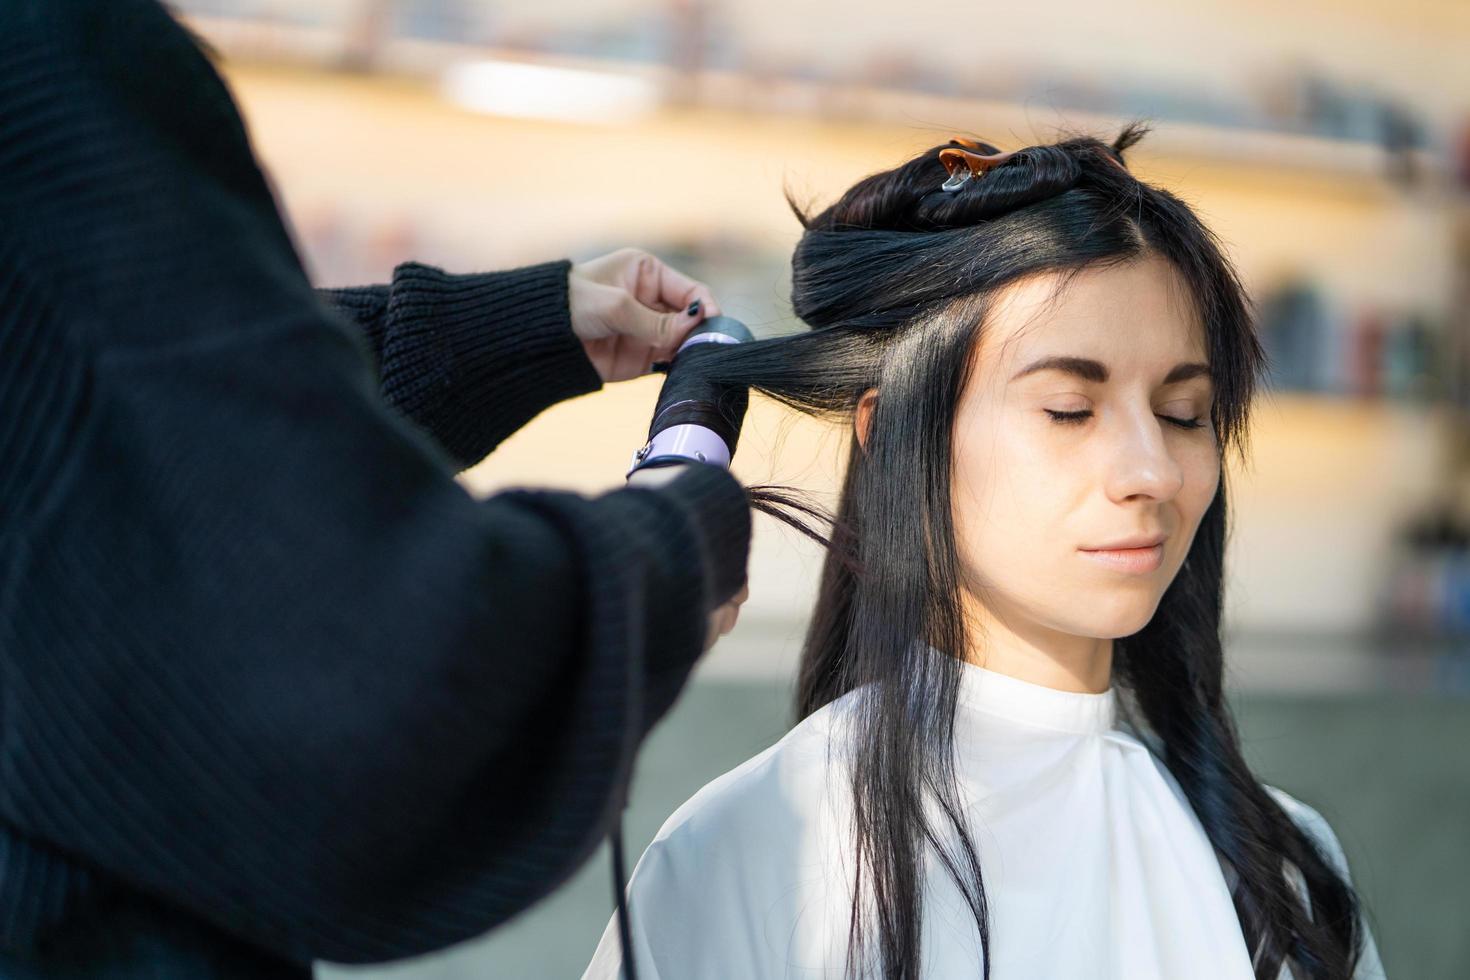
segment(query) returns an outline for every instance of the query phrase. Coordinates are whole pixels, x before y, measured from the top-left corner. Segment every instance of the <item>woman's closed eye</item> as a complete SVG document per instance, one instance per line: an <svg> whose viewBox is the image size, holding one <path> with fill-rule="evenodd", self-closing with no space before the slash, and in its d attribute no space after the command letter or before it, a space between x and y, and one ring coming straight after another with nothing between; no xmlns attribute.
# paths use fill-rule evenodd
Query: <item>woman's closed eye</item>
<svg viewBox="0 0 1470 980"><path fill-rule="evenodd" d="M1093 414L1091 410L1085 410L1065 412L1048 409L1043 409L1056 423L1067 425L1079 424ZM1159 417L1176 426L1183 429L1197 429L1205 425L1203 418L1181 418L1168 415L1160 414Z"/></svg>

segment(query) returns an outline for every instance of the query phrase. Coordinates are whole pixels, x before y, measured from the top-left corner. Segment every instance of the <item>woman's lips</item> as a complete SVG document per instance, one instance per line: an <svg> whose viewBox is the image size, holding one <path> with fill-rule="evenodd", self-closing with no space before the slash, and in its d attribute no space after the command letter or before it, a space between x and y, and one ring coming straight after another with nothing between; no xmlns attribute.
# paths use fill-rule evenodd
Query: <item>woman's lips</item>
<svg viewBox="0 0 1470 980"><path fill-rule="evenodd" d="M1163 554L1163 543L1147 548L1122 549L1110 550L1091 550L1079 549L1082 554L1113 569L1124 572L1139 574L1152 572L1161 566Z"/></svg>

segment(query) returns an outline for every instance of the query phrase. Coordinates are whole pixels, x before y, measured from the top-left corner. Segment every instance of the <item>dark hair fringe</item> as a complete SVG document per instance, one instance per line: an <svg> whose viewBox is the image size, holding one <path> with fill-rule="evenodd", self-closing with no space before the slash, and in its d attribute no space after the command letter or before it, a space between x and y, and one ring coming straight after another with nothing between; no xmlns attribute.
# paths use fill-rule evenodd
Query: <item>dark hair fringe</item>
<svg viewBox="0 0 1470 980"><path fill-rule="evenodd" d="M866 177L821 211L807 211L786 195L805 231L793 254L793 309L811 330L739 345L703 345L686 353L686 367L717 382L748 387L814 416L847 420L866 389L881 389L864 448L853 439L836 515L828 515L793 488L752 487L752 506L828 546L817 601L805 639L798 681L798 718L856 690L859 742L851 775L858 863L847 970L858 974L874 953L883 977L905 980L919 976L923 849L932 848L967 900L975 919L989 977L990 942L986 895L978 858L962 818L952 766L952 737L959 664L925 652L917 639L942 652L962 649L966 634L956 605L958 562L949 511L949 444L953 408L967 378L970 352L994 292L1025 275L1051 270L1064 276L1153 254L1169 260L1187 285L1204 332L1217 390L1211 418L1223 457L1232 445L1245 461L1248 411L1267 358L1256 337L1250 301L1216 236L1174 194L1136 180L1123 157L1150 129L1135 120L1108 143L1081 133L1023 150L954 193L937 190L946 176L937 145L892 169ZM1204 516L1186 561L1145 629L1114 642L1114 682L1162 742L1163 761L1181 786L1211 842L1240 876L1233 900L1260 980L1274 980L1288 959L1299 980L1347 980L1362 949L1358 897L1313 839L1295 824L1248 769L1223 691L1220 626L1227 502L1223 466L1219 492ZM1313 914L1291 887L1284 860L1301 869ZM944 823L932 826L921 804L936 801ZM899 487L893 473L916 475ZM982 153L1000 152L979 139Z"/></svg>

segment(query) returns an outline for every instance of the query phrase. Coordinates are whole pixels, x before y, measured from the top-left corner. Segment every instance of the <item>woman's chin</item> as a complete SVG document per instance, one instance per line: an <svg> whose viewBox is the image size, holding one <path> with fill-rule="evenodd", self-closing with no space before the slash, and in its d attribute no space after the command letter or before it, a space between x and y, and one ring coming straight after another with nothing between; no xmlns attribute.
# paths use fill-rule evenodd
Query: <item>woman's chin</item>
<svg viewBox="0 0 1470 980"><path fill-rule="evenodd" d="M1087 627L1080 635L1089 635L1102 639L1115 639L1132 635L1143 629L1155 615L1161 596L1154 590L1138 590L1114 588L1105 590L1090 590L1083 593L1088 615Z"/></svg>

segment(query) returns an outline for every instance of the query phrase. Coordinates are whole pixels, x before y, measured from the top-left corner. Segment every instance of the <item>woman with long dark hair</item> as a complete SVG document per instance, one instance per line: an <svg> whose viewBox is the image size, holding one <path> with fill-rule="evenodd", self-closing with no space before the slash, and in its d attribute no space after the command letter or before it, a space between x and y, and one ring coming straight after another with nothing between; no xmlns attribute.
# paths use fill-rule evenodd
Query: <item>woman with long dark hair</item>
<svg viewBox="0 0 1470 980"><path fill-rule="evenodd" d="M776 745L704 787L669 819L638 863L629 885L633 953L640 978L878 977L1360 979L1383 973L1337 838L1318 812L1250 773L1222 687L1221 615L1227 506L1223 461L1232 448L1243 458L1249 406L1264 363L1243 285L1213 234L1180 198L1135 179L1122 155L1149 130L1134 122L1110 144L1086 135L1006 153L987 143L958 138L858 183L818 215L796 212L806 229L794 254L793 309L811 330L747 344L690 349L680 369L760 391L802 411L851 423L851 451L799 672L796 726ZM791 494L755 490L757 506L818 533ZM586 975L616 975L622 950L612 922Z"/></svg>

